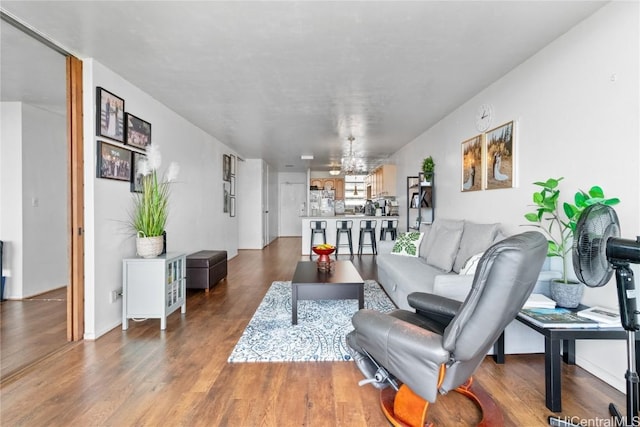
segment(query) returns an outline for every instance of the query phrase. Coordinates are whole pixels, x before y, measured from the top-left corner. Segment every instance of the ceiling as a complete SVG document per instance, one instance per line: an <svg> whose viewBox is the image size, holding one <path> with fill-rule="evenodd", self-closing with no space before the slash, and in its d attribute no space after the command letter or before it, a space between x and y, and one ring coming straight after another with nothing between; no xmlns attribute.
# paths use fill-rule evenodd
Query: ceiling
<svg viewBox="0 0 640 427"><path fill-rule="evenodd" d="M246 158L262 158L279 171L330 170L349 149L348 136L354 135L353 152L366 159L367 170L386 162L388 157L465 102L605 4L601 1L367 1L349 2L309 1L10 1L2 0L2 11L33 28L80 58L94 58ZM34 53L34 44L21 41L3 20L1 39L1 100L64 105L64 87L53 89L48 81L53 70L47 65L58 53ZM300 160L302 154L313 154L314 160ZM135 112L144 119L144 112Z"/></svg>

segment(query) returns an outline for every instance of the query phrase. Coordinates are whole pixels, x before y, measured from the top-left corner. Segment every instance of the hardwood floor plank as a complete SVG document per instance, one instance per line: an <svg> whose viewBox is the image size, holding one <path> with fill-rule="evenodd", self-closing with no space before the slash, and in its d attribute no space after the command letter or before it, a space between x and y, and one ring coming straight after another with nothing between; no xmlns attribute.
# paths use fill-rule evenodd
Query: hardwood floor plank
<svg viewBox="0 0 640 427"><path fill-rule="evenodd" d="M66 333L66 288L60 288L23 300L7 300L0 303L0 364L0 378L5 379L45 356L59 350L67 344Z"/></svg>
<svg viewBox="0 0 640 427"><path fill-rule="evenodd" d="M229 276L210 291L188 291L186 316L176 312L169 317L166 331L160 331L158 319L130 323L127 332L117 327L97 340L74 343L24 371L0 387L0 424L10 426L228 426L232 427L273 426L388 426L379 406L379 391L370 386L359 387L357 382L363 378L353 362L260 363L227 363L228 357L272 282L291 279L297 262L300 258L300 238L284 238L276 241L262 251L242 251L228 264ZM508 355L504 365L497 365L488 356L475 374L476 381L493 396L503 413L508 426L544 426L549 412L544 405L544 356L536 355ZM578 367L562 365L563 415L585 418L607 417L607 405L611 400L625 410L624 395ZM473 425L479 418L479 413L473 404L455 392L440 397L430 411L430 418L441 426ZM375 256L361 256L353 259L363 278L376 280Z"/></svg>

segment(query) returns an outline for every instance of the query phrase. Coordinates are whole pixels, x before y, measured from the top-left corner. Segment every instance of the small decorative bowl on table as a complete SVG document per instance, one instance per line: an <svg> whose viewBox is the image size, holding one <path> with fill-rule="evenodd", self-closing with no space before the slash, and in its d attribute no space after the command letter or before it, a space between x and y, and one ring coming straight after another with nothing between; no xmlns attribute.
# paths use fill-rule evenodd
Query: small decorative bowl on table
<svg viewBox="0 0 640 427"><path fill-rule="evenodd" d="M330 256L335 250L335 246L328 244L323 244L321 245L317 245L312 247L313 252L320 256L317 261L317 266L319 271L325 272L330 271L333 266Z"/></svg>

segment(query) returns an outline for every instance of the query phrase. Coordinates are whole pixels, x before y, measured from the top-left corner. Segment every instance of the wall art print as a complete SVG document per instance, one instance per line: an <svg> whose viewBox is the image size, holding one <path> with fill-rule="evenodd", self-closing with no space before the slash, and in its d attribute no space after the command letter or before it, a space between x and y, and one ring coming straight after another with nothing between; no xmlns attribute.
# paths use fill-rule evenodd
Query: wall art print
<svg viewBox="0 0 640 427"><path fill-rule="evenodd" d="M488 131L485 136L486 140L486 173L487 181L486 188L491 189L512 188L515 184L515 157L514 122L512 121Z"/></svg>
<svg viewBox="0 0 640 427"><path fill-rule="evenodd" d="M140 149L145 150L151 143L151 124L129 113L126 113L126 144L133 146Z"/></svg>
<svg viewBox="0 0 640 427"><path fill-rule="evenodd" d="M133 151L132 154L132 160L131 183L130 192L143 192L142 181L143 175L138 173L138 166L140 161L147 157L143 154Z"/></svg>
<svg viewBox="0 0 640 427"><path fill-rule="evenodd" d="M231 185L227 182L223 182L223 213L229 213L230 203L230 190L229 185Z"/></svg>
<svg viewBox="0 0 640 427"><path fill-rule="evenodd" d="M231 158L228 154L223 154L223 161L222 165L223 177L223 181L230 181L231 173Z"/></svg>
<svg viewBox="0 0 640 427"><path fill-rule="evenodd" d="M124 148L115 146L102 141L98 141L97 158L97 177L126 181L130 181L131 173L131 151Z"/></svg>
<svg viewBox="0 0 640 427"><path fill-rule="evenodd" d="M123 143L125 139L125 129L124 125L125 113L125 101L121 98L101 87L96 87L96 123L97 129L96 131L98 136L105 137Z"/></svg>
<svg viewBox="0 0 640 427"><path fill-rule="evenodd" d="M461 143L462 144L462 152L461 183L462 181L461 191L465 192L482 190L484 181L483 176L484 165L483 160L483 139L482 135L478 135Z"/></svg>

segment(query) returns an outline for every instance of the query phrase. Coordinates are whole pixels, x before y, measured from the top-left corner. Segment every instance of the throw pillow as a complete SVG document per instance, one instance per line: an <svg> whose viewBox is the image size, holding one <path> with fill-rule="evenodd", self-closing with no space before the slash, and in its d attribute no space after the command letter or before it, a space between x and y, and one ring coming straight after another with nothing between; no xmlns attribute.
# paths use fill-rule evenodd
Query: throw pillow
<svg viewBox="0 0 640 427"><path fill-rule="evenodd" d="M460 270L459 274L462 275L474 275L478 265L479 261L484 253L484 252L474 255L469 258L465 264Z"/></svg>
<svg viewBox="0 0 640 427"><path fill-rule="evenodd" d="M458 220L436 219L433 223L428 236L426 260L427 264L447 272L451 271L459 247L464 225L464 221Z"/></svg>
<svg viewBox="0 0 640 427"><path fill-rule="evenodd" d="M423 239L424 233L418 232L408 232L400 235L396 240L391 252L392 254L406 256L416 257L419 255L419 251L420 243Z"/></svg>

